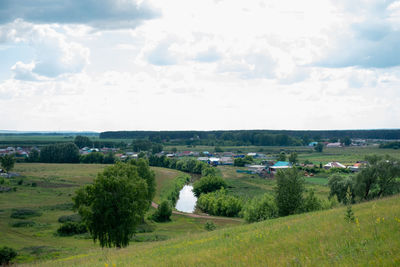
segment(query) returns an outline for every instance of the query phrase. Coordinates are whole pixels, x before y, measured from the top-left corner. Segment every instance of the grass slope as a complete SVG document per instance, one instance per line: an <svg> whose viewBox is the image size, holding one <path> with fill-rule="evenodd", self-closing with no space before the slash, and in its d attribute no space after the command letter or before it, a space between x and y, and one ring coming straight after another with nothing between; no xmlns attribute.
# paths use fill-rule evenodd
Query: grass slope
<svg viewBox="0 0 400 267"><path fill-rule="evenodd" d="M118 250L112 249L91 252L55 261L41 262L33 266L102 266L106 264L120 266L284 266L289 265L324 266L328 265L355 266L398 266L400 262L400 195L389 198L352 206L359 223L349 223L344 220L345 207L326 211L303 214L270 220L258 223L220 230L208 233L179 237L173 240L142 244L134 244L127 248Z"/></svg>

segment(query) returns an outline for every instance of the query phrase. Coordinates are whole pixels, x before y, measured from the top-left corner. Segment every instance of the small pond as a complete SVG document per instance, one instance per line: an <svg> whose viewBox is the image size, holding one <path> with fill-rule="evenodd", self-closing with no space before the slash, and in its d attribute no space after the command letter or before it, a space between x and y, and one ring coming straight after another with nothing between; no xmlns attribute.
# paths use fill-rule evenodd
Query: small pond
<svg viewBox="0 0 400 267"><path fill-rule="evenodd" d="M179 211L189 213L193 213L195 209L197 198L192 191L193 187L192 185L185 185L181 190L179 196L179 198L176 204L175 208Z"/></svg>

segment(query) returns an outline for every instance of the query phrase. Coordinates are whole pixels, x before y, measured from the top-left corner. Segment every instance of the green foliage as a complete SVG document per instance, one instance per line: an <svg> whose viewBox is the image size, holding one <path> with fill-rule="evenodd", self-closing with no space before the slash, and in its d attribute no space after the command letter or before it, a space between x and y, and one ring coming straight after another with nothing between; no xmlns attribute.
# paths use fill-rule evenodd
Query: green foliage
<svg viewBox="0 0 400 267"><path fill-rule="evenodd" d="M42 213L40 211L32 209L14 209L11 214L10 216L11 218L20 219L26 219L32 217L37 217L42 215Z"/></svg>
<svg viewBox="0 0 400 267"><path fill-rule="evenodd" d="M396 178L400 176L400 165L399 161L393 158L389 157L384 158L374 155L372 156L367 156L366 159L368 163L367 167L362 169L357 175L356 177L355 194L361 199L367 200L378 197L390 195L400 192L400 185Z"/></svg>
<svg viewBox="0 0 400 267"><path fill-rule="evenodd" d="M305 183L304 179L299 171L295 168L291 168L283 171L278 171L277 176L277 186L275 190L276 194L276 202L279 212L279 216L285 216L293 214L300 212L303 205L303 193L305 189Z"/></svg>
<svg viewBox="0 0 400 267"><path fill-rule="evenodd" d="M346 146L350 146L352 142L350 138L346 136L347 137L342 138L344 139L340 141Z"/></svg>
<svg viewBox="0 0 400 267"><path fill-rule="evenodd" d="M40 154L40 160L41 162L50 163L78 163L80 157L79 152L79 148L73 143L61 143L63 144L59 144L49 145L42 148Z"/></svg>
<svg viewBox="0 0 400 267"><path fill-rule="evenodd" d="M32 149L29 154L27 158L26 159L27 162L39 162L40 160L40 154L38 150L36 149Z"/></svg>
<svg viewBox="0 0 400 267"><path fill-rule="evenodd" d="M158 207L156 212L153 215L153 219L158 222L163 222L170 221L170 218L172 214L172 208L170 202L165 200L166 201L161 202L161 203Z"/></svg>
<svg viewBox="0 0 400 267"><path fill-rule="evenodd" d="M308 212L320 210L324 209L322 201L318 199L315 195L315 194L314 190L311 190L307 196L304 199L302 210L304 212Z"/></svg>
<svg viewBox="0 0 400 267"><path fill-rule="evenodd" d="M36 225L36 223L32 221L17 221L19 222L14 222L10 225L13 227L19 228L22 227L32 227Z"/></svg>
<svg viewBox="0 0 400 267"><path fill-rule="evenodd" d="M355 220L354 211L353 213L351 202L352 195L350 189L350 187L348 187L346 193L346 201L347 205L345 217L345 220L349 222L354 222Z"/></svg>
<svg viewBox="0 0 400 267"><path fill-rule="evenodd" d="M225 181L222 177L218 176L204 176L193 184L193 190L194 194L198 197L202 194L203 194L215 191L227 186L226 182Z"/></svg>
<svg viewBox="0 0 400 267"><path fill-rule="evenodd" d="M112 152L108 152L104 157L103 163L106 164L114 164L115 162L115 157L113 153Z"/></svg>
<svg viewBox="0 0 400 267"><path fill-rule="evenodd" d="M0 249L0 264L4 266L9 265L10 262L18 255L16 251L12 248L5 246L1 248Z"/></svg>
<svg viewBox="0 0 400 267"><path fill-rule="evenodd" d="M400 147L400 141L392 141L394 142L383 143L379 145L379 148L396 149L399 149Z"/></svg>
<svg viewBox="0 0 400 267"><path fill-rule="evenodd" d="M201 194L197 202L196 206L203 211L212 215L232 217L238 216L241 210L243 205L241 200L231 195L227 195L225 189L223 188L211 193L205 194Z"/></svg>
<svg viewBox="0 0 400 267"><path fill-rule="evenodd" d="M95 179L93 184L87 185L77 191L74 199L74 207L82 217L82 221L86 226L90 233L94 241L99 240L101 247L124 247L128 245L131 237L135 231L136 226L143 220L145 214L148 209L151 202L149 198L153 194L149 192L148 187L147 180L151 180L151 172L145 168L149 166L141 161L129 163L118 163L113 166L107 168ZM141 177L140 174L145 175L145 177Z"/></svg>
<svg viewBox="0 0 400 267"><path fill-rule="evenodd" d="M283 151L281 152L277 155L277 161L286 161L286 153Z"/></svg>
<svg viewBox="0 0 400 267"><path fill-rule="evenodd" d="M346 197L347 191L349 188L350 192L354 192L354 180L352 177L346 176L342 176L338 174L334 174L329 178L328 185L330 188L330 192L329 197L333 197L336 196L338 201L348 205L347 201L348 201ZM351 202L354 202L354 194L355 193L351 193L351 199L350 197Z"/></svg>
<svg viewBox="0 0 400 267"><path fill-rule="evenodd" d="M104 157L103 153L97 152L92 152L90 153L85 155L81 155L80 158L80 162L83 163L103 163L104 161Z"/></svg>
<svg viewBox="0 0 400 267"><path fill-rule="evenodd" d="M234 161L234 166L241 167L245 166L246 164L250 164L254 161L253 157L247 155L243 158L235 158Z"/></svg>
<svg viewBox="0 0 400 267"><path fill-rule="evenodd" d="M294 165L296 164L298 160L297 157L298 159L298 154L296 152L292 152L289 157L289 162L293 164Z"/></svg>
<svg viewBox="0 0 400 267"><path fill-rule="evenodd" d="M321 152L319 153L323 152L324 146L322 143L318 143L315 147L314 145L314 150L317 152Z"/></svg>
<svg viewBox="0 0 400 267"><path fill-rule="evenodd" d="M129 163L137 168L137 170L139 177L140 177L146 181L147 187L147 198L149 202L149 208L155 195L156 190L155 173L151 170L149 166L148 161L142 158L140 158L136 160L134 159L130 160Z"/></svg>
<svg viewBox="0 0 400 267"><path fill-rule="evenodd" d="M71 222L81 222L82 220L81 216L78 214L73 214L71 215L65 215L61 216L58 218L58 222L62 223Z"/></svg>
<svg viewBox="0 0 400 267"><path fill-rule="evenodd" d="M152 142L148 140L141 139L137 139L132 141L132 147L134 152L149 151L152 147Z"/></svg>
<svg viewBox="0 0 400 267"><path fill-rule="evenodd" d="M163 146L160 144L153 144L152 147L152 153L154 154L159 153L163 151Z"/></svg>
<svg viewBox="0 0 400 267"><path fill-rule="evenodd" d="M219 153L224 152L222 148L218 146L216 146L214 150L215 150L216 153Z"/></svg>
<svg viewBox="0 0 400 267"><path fill-rule="evenodd" d="M204 229L208 231L212 231L216 229L216 226L213 221L206 221L205 226L204 224Z"/></svg>
<svg viewBox="0 0 400 267"><path fill-rule="evenodd" d="M57 233L61 236L71 236L73 235L86 233L87 231L85 224L78 222L70 222L70 221L63 224L57 229Z"/></svg>
<svg viewBox="0 0 400 267"><path fill-rule="evenodd" d="M179 197L179 193L183 186L190 181L190 176L186 174L182 174L184 175L179 175L175 178L174 179L172 183L171 183L166 187L164 189L161 193L161 199L166 200L168 200L174 207Z"/></svg>
<svg viewBox="0 0 400 267"><path fill-rule="evenodd" d="M74 140L74 144L79 148L87 147L91 147L93 144L89 137L85 136L81 136L79 135L77 136L76 136Z"/></svg>
<svg viewBox="0 0 400 267"><path fill-rule="evenodd" d="M8 154L1 157L0 158L1 165L2 167L7 173L14 168L15 160L14 156Z"/></svg>
<svg viewBox="0 0 400 267"><path fill-rule="evenodd" d="M204 176L218 176L220 175L218 171L215 167L208 166L204 168L203 168L201 172L201 175Z"/></svg>
<svg viewBox="0 0 400 267"><path fill-rule="evenodd" d="M261 221L269 219L278 217L278 209L274 199L271 195L267 193L260 197L254 198L249 202L245 205L242 211L244 219L249 223Z"/></svg>

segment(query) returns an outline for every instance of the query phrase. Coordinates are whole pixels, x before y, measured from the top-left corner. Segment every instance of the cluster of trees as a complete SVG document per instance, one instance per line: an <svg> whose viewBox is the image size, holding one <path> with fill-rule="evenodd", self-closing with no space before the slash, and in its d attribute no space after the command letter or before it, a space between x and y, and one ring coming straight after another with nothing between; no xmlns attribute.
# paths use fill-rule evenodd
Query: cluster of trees
<svg viewBox="0 0 400 267"><path fill-rule="evenodd" d="M4 169L7 173L14 168L15 160L14 156L10 155L6 155L0 157L0 161L2 169Z"/></svg>
<svg viewBox="0 0 400 267"><path fill-rule="evenodd" d="M367 166L360 171L356 176L343 176L336 174L330 177L328 184L330 188L330 196L336 196L339 202L346 204L346 195L348 188L350 191L352 202L369 200L383 196L391 195L400 192L400 183L397 179L400 175L400 162L396 159L388 156L384 157L374 155L365 157L368 163Z"/></svg>
<svg viewBox="0 0 400 267"><path fill-rule="evenodd" d="M252 156L250 156L246 155L245 157L241 158L235 158L234 161L234 166L240 167L244 167L246 164L250 164L254 162L254 160Z"/></svg>
<svg viewBox="0 0 400 267"><path fill-rule="evenodd" d="M164 155L160 156L152 155L149 158L149 162L150 166L162 167L167 168L174 169L186 172L198 174L202 174L203 170L211 167L206 163L202 162L195 159L180 159L180 160L172 158L169 158Z"/></svg>
<svg viewBox="0 0 400 267"><path fill-rule="evenodd" d="M227 194L225 188L220 188L222 189L209 193L201 194L197 201L197 207L203 211L207 213L212 215L232 217L238 216L243 206L242 201L238 198Z"/></svg>
<svg viewBox="0 0 400 267"><path fill-rule="evenodd" d="M83 136L79 135L74 138L74 144L78 146L79 149L86 147L93 147L100 148L105 147L122 148L126 148L127 146L128 145L124 142L118 142L102 140L93 140L88 137L89 136Z"/></svg>
<svg viewBox="0 0 400 267"><path fill-rule="evenodd" d="M147 139L155 143L165 142L190 145L192 144L217 146L218 145L248 145L271 146L307 145L311 140L318 141L325 139L330 139L334 138L346 141L346 138L385 139L400 139L400 130L347 130L325 131L298 131L276 130L239 130L237 131L125 131L103 132L99 134L101 139L111 138L138 139Z"/></svg>
<svg viewBox="0 0 400 267"><path fill-rule="evenodd" d="M62 143L58 144L54 144L43 147L40 152L36 149L32 149L26 161L29 162L59 163L92 163L111 164L115 163L116 160L113 153L111 151L105 155L99 152L92 152L88 154L84 155L80 155L79 151L78 146L73 143Z"/></svg>
<svg viewBox="0 0 400 267"><path fill-rule="evenodd" d="M40 162L49 163L79 163L80 156L79 152L79 148L73 143L62 143L60 144L54 144L43 147L40 152Z"/></svg>
<svg viewBox="0 0 400 267"><path fill-rule="evenodd" d="M400 141L395 141L391 142L385 143L380 144L379 148L387 148L396 149L400 149Z"/></svg>
<svg viewBox="0 0 400 267"><path fill-rule="evenodd" d="M132 148L134 152L149 151L151 151L153 154L161 152L163 150L163 146L162 145L158 143L154 143L149 140L145 139L137 139L132 141Z"/></svg>
<svg viewBox="0 0 400 267"><path fill-rule="evenodd" d="M98 240L102 247L123 247L127 246L138 224L144 220L144 217L151 204L156 189L154 172L150 170L147 160L141 159L138 160L132 160L127 163L123 163L119 162L99 173L93 184L87 185L79 189L73 199L74 203L74 209L77 210L82 219L82 222L88 230L94 241Z"/></svg>
<svg viewBox="0 0 400 267"><path fill-rule="evenodd" d="M203 176L200 180L196 181L193 185L193 190L192 190L197 197L200 197L200 195L205 194L212 192L213 192L222 188L226 188L227 184L223 178L219 176L215 175L206 175L208 176Z"/></svg>

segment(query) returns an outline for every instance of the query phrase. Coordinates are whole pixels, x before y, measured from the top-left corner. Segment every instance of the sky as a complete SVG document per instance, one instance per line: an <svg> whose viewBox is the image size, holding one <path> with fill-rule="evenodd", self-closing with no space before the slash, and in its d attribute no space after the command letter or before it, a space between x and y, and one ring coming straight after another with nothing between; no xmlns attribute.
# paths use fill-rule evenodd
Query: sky
<svg viewBox="0 0 400 267"><path fill-rule="evenodd" d="M370 0L308 0L300 1L278 0L263 1L209 0L141 0L0 0L0 130L43 131L172 130L277 129L360 129L400 128L400 1Z"/></svg>

